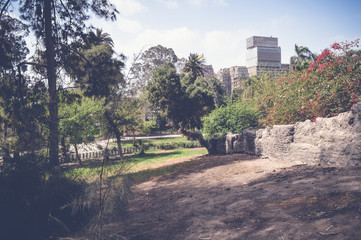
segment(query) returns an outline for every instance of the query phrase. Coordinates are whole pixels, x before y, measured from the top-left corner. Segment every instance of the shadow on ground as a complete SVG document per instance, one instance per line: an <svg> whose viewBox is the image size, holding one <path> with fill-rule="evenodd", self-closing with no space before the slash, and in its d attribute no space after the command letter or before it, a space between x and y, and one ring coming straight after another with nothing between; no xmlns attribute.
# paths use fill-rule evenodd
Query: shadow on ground
<svg viewBox="0 0 361 240"><path fill-rule="evenodd" d="M300 239L360 239L361 233L361 167L328 167L300 165L287 168L280 168L275 171L263 172L261 167L248 167L241 162L262 161L246 155L232 155L227 157L222 156L214 157L202 157L185 165L172 173L164 176L154 178L138 185L135 199L131 204L129 211L129 218L120 223L114 223L107 226L110 239L146 240L187 239ZM247 182L246 174L252 174L259 177Z"/></svg>

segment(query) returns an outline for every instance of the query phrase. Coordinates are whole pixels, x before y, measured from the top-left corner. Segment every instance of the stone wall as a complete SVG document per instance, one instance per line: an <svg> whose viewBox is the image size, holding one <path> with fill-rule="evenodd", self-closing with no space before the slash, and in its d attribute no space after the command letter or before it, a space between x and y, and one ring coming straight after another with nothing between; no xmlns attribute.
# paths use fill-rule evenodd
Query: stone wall
<svg viewBox="0 0 361 240"><path fill-rule="evenodd" d="M229 134L217 140L217 149L220 154L225 153L242 153L253 154L262 157L275 158L309 164L327 164L350 165L358 165L361 161L361 103L357 103L352 108L350 112L346 112L331 118L317 118L315 122L309 120L290 125L278 125L258 130L247 130L239 134Z"/></svg>

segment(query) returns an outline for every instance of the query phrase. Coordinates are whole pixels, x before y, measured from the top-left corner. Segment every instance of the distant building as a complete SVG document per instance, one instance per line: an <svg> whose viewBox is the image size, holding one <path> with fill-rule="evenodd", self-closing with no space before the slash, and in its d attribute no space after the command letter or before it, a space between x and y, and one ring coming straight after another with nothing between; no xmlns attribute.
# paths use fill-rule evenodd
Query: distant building
<svg viewBox="0 0 361 240"><path fill-rule="evenodd" d="M206 78L212 78L214 76L214 72L213 67L212 65L204 65L206 64L202 65L204 76Z"/></svg>
<svg viewBox="0 0 361 240"><path fill-rule="evenodd" d="M278 45L278 38L272 37L253 36L249 38L248 37L246 45L247 49L246 56L246 66L234 66L230 68L221 69L217 74L218 79L223 82L227 93L231 95L233 90L241 86L241 81L247 79L252 76L259 76L267 73L273 76L279 76L286 73L290 70L289 64L281 64L281 49Z"/></svg>

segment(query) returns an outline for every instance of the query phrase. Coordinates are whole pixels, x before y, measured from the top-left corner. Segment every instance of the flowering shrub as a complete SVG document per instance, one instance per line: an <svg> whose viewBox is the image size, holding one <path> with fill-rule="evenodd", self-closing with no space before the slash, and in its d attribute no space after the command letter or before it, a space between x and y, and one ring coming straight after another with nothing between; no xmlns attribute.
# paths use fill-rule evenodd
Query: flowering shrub
<svg viewBox="0 0 361 240"><path fill-rule="evenodd" d="M349 42L334 43L330 49L324 50L315 61L310 64L309 68L301 72L295 71L279 79L262 79L258 85L264 85L263 89L258 87L251 102L255 108L263 113L263 116L260 120L260 124L264 126L279 124L287 124L310 119L314 121L318 117L330 117L349 110L354 103L358 102L361 98L361 51L359 48L359 40Z"/></svg>

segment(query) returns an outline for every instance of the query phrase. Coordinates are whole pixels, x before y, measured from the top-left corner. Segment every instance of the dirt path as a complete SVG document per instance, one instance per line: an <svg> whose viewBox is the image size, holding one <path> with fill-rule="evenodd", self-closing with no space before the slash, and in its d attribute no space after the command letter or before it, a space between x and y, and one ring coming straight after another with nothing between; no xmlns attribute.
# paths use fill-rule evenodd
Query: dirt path
<svg viewBox="0 0 361 240"><path fill-rule="evenodd" d="M264 159L255 159L246 155L235 154L226 156L205 156L183 163L184 167L179 168L176 172L140 183L136 187L135 199L131 203L128 217L124 222L111 224L106 227L113 239L143 240L190 239L188 240L207 239L218 240L231 239L361 239L361 167L344 167L344 168L297 165L284 161Z"/></svg>

